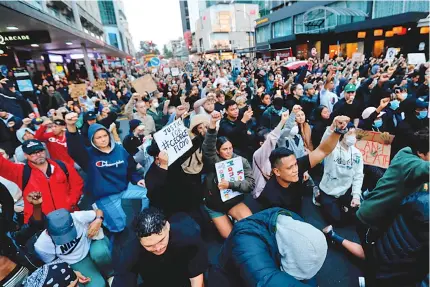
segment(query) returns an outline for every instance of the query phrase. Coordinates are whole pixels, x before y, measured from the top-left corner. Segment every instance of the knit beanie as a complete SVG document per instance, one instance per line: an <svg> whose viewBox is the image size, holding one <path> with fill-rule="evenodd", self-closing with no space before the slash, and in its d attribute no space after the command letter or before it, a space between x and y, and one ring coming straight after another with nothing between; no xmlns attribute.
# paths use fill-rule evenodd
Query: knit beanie
<svg viewBox="0 0 430 287"><path fill-rule="evenodd" d="M326 258L328 246L324 235L321 231L309 224L298 220L294 220L292 217L284 215L279 215L277 219L276 230L276 239L279 252L281 256L281 270L292 276L298 280L308 280L315 276L322 266Z"/></svg>
<svg viewBox="0 0 430 287"><path fill-rule="evenodd" d="M130 120L129 125L130 129L130 133L132 133L141 123L141 121L137 119L132 119L134 120Z"/></svg>
<svg viewBox="0 0 430 287"><path fill-rule="evenodd" d="M60 260L56 260L52 262L47 264L46 264L39 268L28 277L25 282L24 287L43 287L47 286L58 287L69 286L72 282L76 280L76 275L70 266L66 263Z"/></svg>

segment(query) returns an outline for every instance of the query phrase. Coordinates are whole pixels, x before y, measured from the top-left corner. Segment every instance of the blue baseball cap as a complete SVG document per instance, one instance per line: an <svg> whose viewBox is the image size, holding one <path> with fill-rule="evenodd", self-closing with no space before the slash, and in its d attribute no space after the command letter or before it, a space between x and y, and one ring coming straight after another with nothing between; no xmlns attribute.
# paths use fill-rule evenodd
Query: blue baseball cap
<svg viewBox="0 0 430 287"><path fill-rule="evenodd" d="M68 243L77 238L77 231L72 218L71 214L65 209L59 209L54 211L53 211L46 216L47 222L47 229L50 236L55 244L56 245L62 245Z"/></svg>

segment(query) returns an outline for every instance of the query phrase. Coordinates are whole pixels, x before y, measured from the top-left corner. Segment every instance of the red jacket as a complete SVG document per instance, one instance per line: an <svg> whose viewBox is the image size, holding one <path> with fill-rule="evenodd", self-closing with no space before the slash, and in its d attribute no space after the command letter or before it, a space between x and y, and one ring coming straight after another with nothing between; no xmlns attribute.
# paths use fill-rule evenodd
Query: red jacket
<svg viewBox="0 0 430 287"><path fill-rule="evenodd" d="M67 148L66 137L65 132L63 136L57 136L50 132L45 132L48 126L44 125L40 125L39 129L36 132L34 138L40 141L46 142L47 147L50 155L52 159L60 160L69 165L74 166L74 160L69 156Z"/></svg>
<svg viewBox="0 0 430 287"><path fill-rule="evenodd" d="M32 163L28 163L32 171L26 187L23 191L24 205L24 222L27 223L33 212L33 206L26 201L26 196L33 191L40 191L42 194L43 203L42 204L42 211L45 215L57 209L65 208L71 212L75 210L78 202L82 194L83 181L73 166L66 164L69 174L68 178L59 165L54 161L47 159L53 170L49 180L42 171L34 167ZM0 156L0 176L1 176L17 184L22 191L22 186L24 165L11 162Z"/></svg>

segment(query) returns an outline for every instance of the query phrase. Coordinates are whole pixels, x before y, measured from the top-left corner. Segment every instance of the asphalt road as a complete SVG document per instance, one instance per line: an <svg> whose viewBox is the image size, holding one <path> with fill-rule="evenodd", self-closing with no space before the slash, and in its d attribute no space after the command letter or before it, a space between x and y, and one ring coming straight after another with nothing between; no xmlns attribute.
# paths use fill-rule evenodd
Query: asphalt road
<svg viewBox="0 0 430 287"><path fill-rule="evenodd" d="M359 277L363 275L360 266L361 262L349 255L339 247L329 244L329 248L325 263L317 275L317 279L319 287L359 287ZM311 192L310 190L305 193L303 200L302 210L305 221L320 229L324 228L327 224L323 218L318 207L313 205ZM206 222L206 228L203 228L204 232L203 236L207 244L209 252L209 258L212 263L216 262L217 255L222 245L222 241L215 228L210 222ZM355 230L355 225L342 228L336 228L336 232L343 237L355 242L359 242L358 236ZM120 124L122 131L120 135L121 139L129 132L128 120L120 120ZM318 179L314 177L314 181L318 182Z"/></svg>

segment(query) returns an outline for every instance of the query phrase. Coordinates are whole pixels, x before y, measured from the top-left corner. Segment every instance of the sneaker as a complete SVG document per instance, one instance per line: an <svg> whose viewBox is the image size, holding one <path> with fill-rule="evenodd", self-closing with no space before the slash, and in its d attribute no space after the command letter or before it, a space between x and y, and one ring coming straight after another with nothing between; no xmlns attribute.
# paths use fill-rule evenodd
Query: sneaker
<svg viewBox="0 0 430 287"><path fill-rule="evenodd" d="M313 204L317 206L321 206L320 202L319 204L320 195L320 191L318 187L319 186L314 186L313 189L313 195L312 200Z"/></svg>

